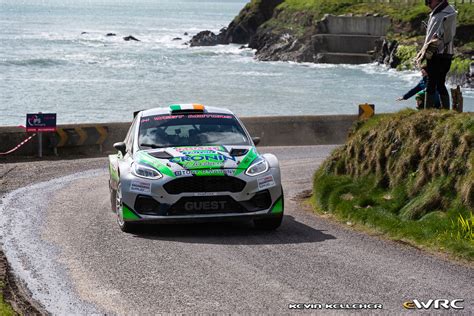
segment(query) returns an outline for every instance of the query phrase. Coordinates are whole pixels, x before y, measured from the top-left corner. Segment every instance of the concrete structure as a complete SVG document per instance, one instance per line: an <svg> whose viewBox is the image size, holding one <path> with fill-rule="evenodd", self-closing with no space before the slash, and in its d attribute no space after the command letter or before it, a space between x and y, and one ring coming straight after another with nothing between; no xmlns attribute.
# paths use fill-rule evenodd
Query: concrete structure
<svg viewBox="0 0 474 316"><path fill-rule="evenodd" d="M343 16L325 15L321 22L322 32L330 34L353 34L360 35L381 36L385 36L390 26L390 19L387 15L383 17L371 15L367 16L355 16L347 15Z"/></svg>
<svg viewBox="0 0 474 316"><path fill-rule="evenodd" d="M376 41L383 39L387 32L390 26L390 20L388 17L372 16L340 16L326 15L322 20L318 22L318 28L319 34L313 36L312 40L315 46L315 50L319 52L317 56L317 62L322 63L333 63L358 64L369 63L373 61L371 52L375 50Z"/></svg>
<svg viewBox="0 0 474 316"><path fill-rule="evenodd" d="M259 145L266 146L316 145L321 144L341 144L345 142L349 129L357 119L357 115L336 115L332 116L284 116L262 117L245 117L241 118L247 128L253 137L260 137L261 141ZM24 130L18 127L0 127L0 152L6 152L24 140L29 135ZM130 125L129 123L105 123L97 124L108 128L108 136L103 145L104 154L108 152L114 152L113 144L124 139ZM96 155L100 154L98 145L82 146L58 148L59 156L76 155ZM27 144L8 156L34 156L37 152L37 138L34 138ZM44 155L53 155L52 134L44 133L43 138ZM57 126L63 128L92 127L96 124L72 124Z"/></svg>

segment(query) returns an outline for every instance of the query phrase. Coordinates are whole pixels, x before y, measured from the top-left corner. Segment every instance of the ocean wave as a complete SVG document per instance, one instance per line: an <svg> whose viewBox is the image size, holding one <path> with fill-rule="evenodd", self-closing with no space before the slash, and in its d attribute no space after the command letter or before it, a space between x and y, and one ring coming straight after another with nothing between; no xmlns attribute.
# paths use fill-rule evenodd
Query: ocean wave
<svg viewBox="0 0 474 316"><path fill-rule="evenodd" d="M230 72L226 73L229 75L238 76L242 76L261 77L278 77L283 76L283 73L271 73L267 72L251 71L237 71L235 72Z"/></svg>
<svg viewBox="0 0 474 316"><path fill-rule="evenodd" d="M7 59L0 60L0 65L13 66L23 66L27 67L30 66L49 67L54 66L63 65L67 64L67 61L62 59L48 58L30 58L28 59L21 59L5 60Z"/></svg>

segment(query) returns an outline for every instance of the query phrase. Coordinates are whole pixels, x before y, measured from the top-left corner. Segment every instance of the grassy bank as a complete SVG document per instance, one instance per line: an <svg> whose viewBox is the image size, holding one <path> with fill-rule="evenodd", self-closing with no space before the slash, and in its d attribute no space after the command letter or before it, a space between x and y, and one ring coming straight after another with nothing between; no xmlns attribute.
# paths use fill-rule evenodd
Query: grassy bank
<svg viewBox="0 0 474 316"><path fill-rule="evenodd" d="M2 296L0 294L0 315L5 316L10 316L17 315L13 310L10 305L9 305L4 301Z"/></svg>
<svg viewBox="0 0 474 316"><path fill-rule="evenodd" d="M426 248L450 253L457 257L474 260L473 210L474 204L474 114L428 111L415 112L409 109L392 115L377 116L355 128L346 145L336 150L315 174L313 202L316 210L333 213L338 219L361 225L367 229L379 232L390 238L407 242Z"/></svg>
<svg viewBox="0 0 474 316"><path fill-rule="evenodd" d="M420 48L419 45L405 45L401 44L397 49L396 56L400 59L400 63L397 67L397 70L412 70L415 68L414 61L416 55ZM456 76L468 73L470 68L471 60L468 56L458 55L452 60L452 64L448 76Z"/></svg>
<svg viewBox="0 0 474 316"><path fill-rule="evenodd" d="M290 13L299 12L307 12L312 14L317 19L322 18L324 14L328 13L336 15L350 13L356 14L377 13L383 15L389 15L397 20L406 21L410 21L417 18L419 16L427 16L429 10L421 2L416 4L401 4L379 3L362 3L356 0L285 0L279 7L282 11L286 11Z"/></svg>

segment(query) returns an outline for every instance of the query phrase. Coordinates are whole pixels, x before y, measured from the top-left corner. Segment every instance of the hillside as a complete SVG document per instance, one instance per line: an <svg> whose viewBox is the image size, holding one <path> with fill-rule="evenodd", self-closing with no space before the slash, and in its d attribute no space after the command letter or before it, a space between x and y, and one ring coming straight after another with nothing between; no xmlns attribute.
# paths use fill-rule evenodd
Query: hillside
<svg viewBox="0 0 474 316"><path fill-rule="evenodd" d="M267 61L276 61L317 62L318 44L312 40L312 36L319 33L318 23L326 14L339 15L374 15L389 16L392 22L388 35L387 47L392 48L385 52L378 46L374 59L400 69L412 68L412 58L423 42L424 28L422 22L428 18L429 10L422 1L410 4L370 3L362 3L357 0L251 0L241 11L228 26L217 35L203 32L194 37L191 42L192 46L224 44L232 43L247 44L252 48L256 49L256 59ZM474 52L474 5L468 4L459 4L455 7L458 11L458 26L455 44L457 57L452 74L457 76L461 75L460 80L465 82L467 78L462 76L468 72L470 60Z"/></svg>
<svg viewBox="0 0 474 316"><path fill-rule="evenodd" d="M407 110L394 114L376 116L366 122L360 122L354 128L346 144L333 152L317 172L314 179L313 200L318 210L331 213L341 220L357 223L395 239L438 250L445 250L463 258L474 259L474 236L472 211L474 207L474 115L467 113Z"/></svg>

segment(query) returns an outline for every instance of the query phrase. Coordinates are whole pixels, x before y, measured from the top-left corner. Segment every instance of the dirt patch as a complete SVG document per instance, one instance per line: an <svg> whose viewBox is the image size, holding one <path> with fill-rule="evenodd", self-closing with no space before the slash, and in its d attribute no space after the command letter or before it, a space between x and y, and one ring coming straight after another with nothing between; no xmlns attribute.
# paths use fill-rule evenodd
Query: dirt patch
<svg viewBox="0 0 474 316"><path fill-rule="evenodd" d="M5 256L0 249L0 283L4 284L4 287L2 289L2 294L6 302L9 303L16 312L21 315L46 315L48 314L41 305L33 301L31 297L27 291L15 277L11 271L10 267Z"/></svg>

